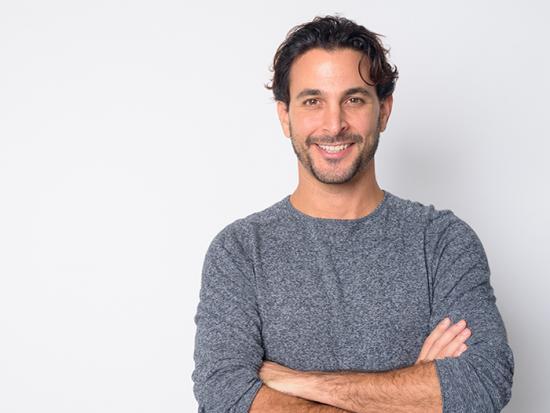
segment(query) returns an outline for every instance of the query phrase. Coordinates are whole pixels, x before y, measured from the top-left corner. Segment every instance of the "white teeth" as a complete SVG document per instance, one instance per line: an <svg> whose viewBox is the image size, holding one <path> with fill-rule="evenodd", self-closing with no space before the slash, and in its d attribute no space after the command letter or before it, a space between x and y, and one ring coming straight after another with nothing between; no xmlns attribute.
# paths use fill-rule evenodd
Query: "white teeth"
<svg viewBox="0 0 550 413"><path fill-rule="evenodd" d="M333 146L317 145L320 147L324 150L328 152L333 153L339 152L345 149L352 144L345 144L343 145Z"/></svg>

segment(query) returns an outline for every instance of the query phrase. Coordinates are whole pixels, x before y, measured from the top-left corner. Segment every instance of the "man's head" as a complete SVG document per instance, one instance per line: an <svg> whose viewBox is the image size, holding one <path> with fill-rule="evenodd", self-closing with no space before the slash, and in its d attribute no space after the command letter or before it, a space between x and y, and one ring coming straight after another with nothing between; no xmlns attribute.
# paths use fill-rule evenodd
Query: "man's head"
<svg viewBox="0 0 550 413"><path fill-rule="evenodd" d="M303 167L321 182L335 184L347 182L366 168L376 152L380 132L385 129L392 105L392 95L397 77L397 69L388 63L386 57L387 51L382 45L376 34L345 18L328 16L317 17L312 21L293 28L275 54L273 65L274 74L272 83L268 88L273 90L281 123L286 136L291 138L294 150ZM339 149L336 144L352 144L341 152L331 153ZM326 144L334 147L323 149L316 144Z"/></svg>

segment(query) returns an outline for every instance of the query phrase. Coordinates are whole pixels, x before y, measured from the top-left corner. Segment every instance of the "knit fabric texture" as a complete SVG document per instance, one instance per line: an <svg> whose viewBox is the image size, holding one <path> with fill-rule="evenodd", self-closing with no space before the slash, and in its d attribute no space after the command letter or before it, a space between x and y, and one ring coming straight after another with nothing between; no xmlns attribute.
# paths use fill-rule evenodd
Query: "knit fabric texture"
<svg viewBox="0 0 550 413"><path fill-rule="evenodd" d="M482 243L472 228L449 209L439 210L432 206L401 198L384 189L384 198L372 213L357 219L332 219L312 217L301 212L292 205L289 195L267 208L228 224L212 240L204 259L199 302L195 319L196 326L193 380L200 413L247 412L262 383L257 374L264 359L298 370L337 371L349 370L370 372L397 369L414 364L425 339L440 321L447 316L454 322L464 318L473 334L467 341L468 350L458 357L435 361L441 388L444 412L498 412L510 401L514 364L513 355L490 281L490 269Z"/></svg>

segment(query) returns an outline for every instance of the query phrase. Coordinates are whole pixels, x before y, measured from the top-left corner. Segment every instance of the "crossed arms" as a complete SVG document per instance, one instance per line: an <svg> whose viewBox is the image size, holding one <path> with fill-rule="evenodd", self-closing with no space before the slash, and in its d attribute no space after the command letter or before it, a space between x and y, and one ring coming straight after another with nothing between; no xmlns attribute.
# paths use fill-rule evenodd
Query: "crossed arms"
<svg viewBox="0 0 550 413"><path fill-rule="evenodd" d="M217 412L246 413L295 411L326 412L410 411L477 412L498 412L507 404L511 396L513 357L507 342L504 325L496 306L492 288L489 282L489 268L483 249L475 233L464 224L455 223L447 228L443 238L434 238L434 244L425 248L433 255L427 258L433 274L430 299L430 330L435 331L438 323L448 316L452 320L466 320L472 335L468 342L468 350L457 356L457 351L442 358L437 356L456 336L437 352L424 349L426 341L419 356L421 361L402 369L376 373L347 371L341 372L302 372L266 362L262 336L262 320L258 311L253 271L241 244L230 231L223 231L213 240L205 259L199 306L196 318L194 391L199 404L199 411L205 413Z"/></svg>
<svg viewBox="0 0 550 413"><path fill-rule="evenodd" d="M260 377L266 385L261 387L250 409L250 413L271 412L275 413L296 412L371 412L442 412L442 404L439 380L433 360L460 356L467 348L465 341L471 334L464 321L451 325L451 321L447 318L438 324L425 341L415 365L401 369L377 373L355 372L303 372L290 369L272 362L264 362L259 372Z"/></svg>

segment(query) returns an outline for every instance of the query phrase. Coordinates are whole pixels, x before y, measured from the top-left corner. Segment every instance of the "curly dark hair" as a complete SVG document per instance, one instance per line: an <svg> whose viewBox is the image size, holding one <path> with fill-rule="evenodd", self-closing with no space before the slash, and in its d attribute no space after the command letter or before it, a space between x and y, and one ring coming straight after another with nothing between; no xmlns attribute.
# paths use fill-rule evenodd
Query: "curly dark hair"
<svg viewBox="0 0 550 413"><path fill-rule="evenodd" d="M374 84L370 83L361 76L360 63L358 68L361 78L368 84L375 86L378 99L383 100L393 93L398 76L398 72L396 66L389 63L386 56L390 50L384 48L379 38L382 35L372 32L350 20L339 16L327 16L323 17L317 16L312 21L296 26L289 31L284 41L276 51L271 69L273 76L271 84L265 85L267 89L272 90L275 100L284 102L288 106L290 101L289 86L289 73L292 64L297 57L314 48L321 48L327 50L334 50L340 48L350 48L361 52L369 59L370 67L370 78Z"/></svg>

